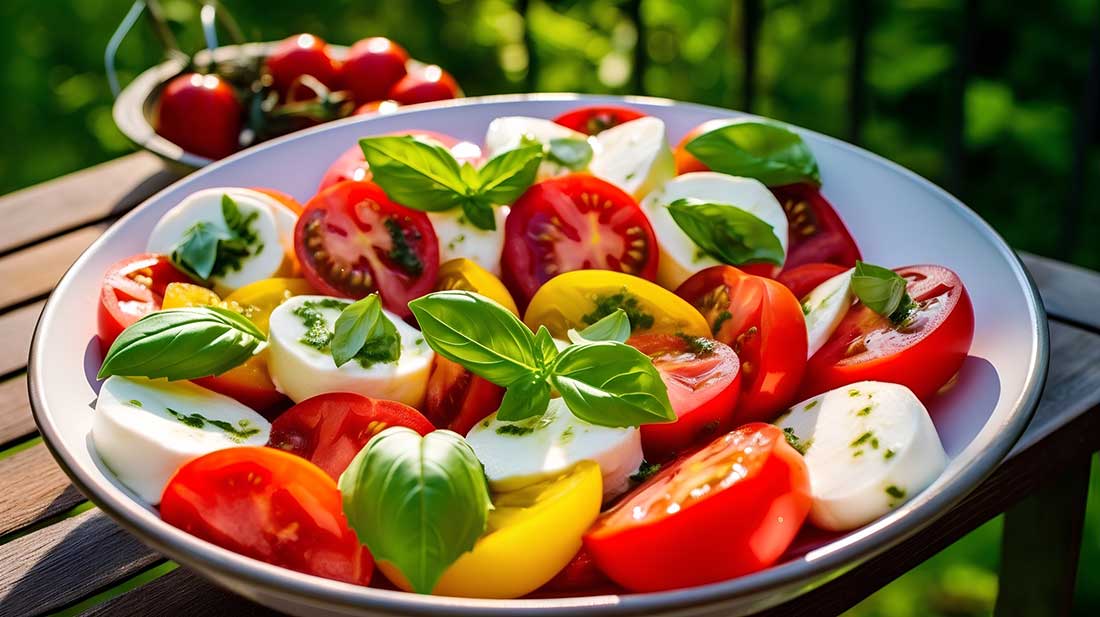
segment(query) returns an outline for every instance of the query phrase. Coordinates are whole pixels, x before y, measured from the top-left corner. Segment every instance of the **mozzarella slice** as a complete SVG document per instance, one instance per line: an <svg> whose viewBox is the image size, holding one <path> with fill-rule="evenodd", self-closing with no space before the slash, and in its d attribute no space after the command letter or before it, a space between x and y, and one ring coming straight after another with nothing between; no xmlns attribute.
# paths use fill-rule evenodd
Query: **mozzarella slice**
<svg viewBox="0 0 1100 617"><path fill-rule="evenodd" d="M595 138L598 144L590 169L592 174L616 185L639 200L656 188L675 176L675 162L667 140L664 121L653 117L642 117L600 132Z"/></svg>
<svg viewBox="0 0 1100 617"><path fill-rule="evenodd" d="M246 188L235 188L227 190L236 200L238 195L249 197L264 202L270 209L275 219L277 229L284 252L290 259L295 255L294 240L294 233L298 218L298 214L285 204L271 196L255 190Z"/></svg>
<svg viewBox="0 0 1100 617"><path fill-rule="evenodd" d="M808 357L812 357L825 343L843 320L854 300L854 295L851 289L851 279L855 269L851 269L827 280L814 289L801 301L808 334Z"/></svg>
<svg viewBox="0 0 1100 617"><path fill-rule="evenodd" d="M460 257L470 259L494 275L500 277L500 261L504 243L504 228L508 207L493 207L496 224L496 230L483 230L469 223L459 208L435 212L426 212L438 237L441 263Z"/></svg>
<svg viewBox="0 0 1100 617"><path fill-rule="evenodd" d="M552 139L570 139L587 140L593 147L595 156L598 145L594 140L585 135L546 119L520 116L507 116L494 119L488 127L485 140L485 155L490 159L504 152L519 148L523 143L525 138L547 145ZM542 180L559 175L571 173L571 170L545 158L539 167L538 180Z"/></svg>
<svg viewBox="0 0 1100 617"><path fill-rule="evenodd" d="M239 268L229 270L211 278L219 293L223 295L252 282L281 275L289 263L280 231L280 224L268 203L266 196L242 193L243 189L233 188L215 188L202 190L191 194L163 216L151 232L147 245L148 252L170 255L195 224L204 223L225 233L229 232L222 210L222 199L227 194L233 199L242 215L247 217L255 213L257 217L249 224L256 237L256 241L249 246L250 255L239 259Z"/></svg>
<svg viewBox="0 0 1100 617"><path fill-rule="evenodd" d="M398 401L414 407L420 405L423 399L434 354L419 331L386 310L384 315L395 325L401 340L401 352L398 361L378 363L365 367L354 359L337 368L328 346L317 348L303 341L308 333L315 335L333 332L335 322L341 311L351 301L323 296L294 296L271 312L268 367L277 389L296 402L327 392L353 392L374 398ZM321 318L309 327L309 312Z"/></svg>
<svg viewBox="0 0 1100 617"><path fill-rule="evenodd" d="M675 289L685 280L698 271L722 263L701 252L698 247L673 219L666 206L680 199L697 199L712 203L733 205L757 217L772 227L786 255L788 244L788 221L783 209L772 193L761 183L755 179L731 176L714 172L694 172L681 175L667 182L647 195L641 203L653 226L660 250L657 279L659 284L669 289Z"/></svg>
<svg viewBox="0 0 1100 617"><path fill-rule="evenodd" d="M603 479L604 502L613 498L629 489L631 475L636 474L643 460L639 430L635 428L613 428L594 425L579 419L570 412L561 398L552 398L544 415L517 422L500 422L494 413L472 428L466 438L483 464L492 489L496 491L510 491L562 473L582 461L591 460L599 464Z"/></svg>
<svg viewBox="0 0 1100 617"><path fill-rule="evenodd" d="M92 420L91 438L99 457L123 484L149 505L158 505L166 483L179 467L194 458L221 449L240 446L263 446L269 439L270 423L258 413L234 400L185 381L173 382L113 376L102 383Z"/></svg>
<svg viewBox="0 0 1100 617"><path fill-rule="evenodd" d="M930 485L946 467L947 458L933 424L924 406L909 389L901 385L879 382L857 382L828 392L798 404L777 421L777 425L794 435L804 446L813 500L810 519L814 525L825 530L844 531L860 527L889 512Z"/></svg>

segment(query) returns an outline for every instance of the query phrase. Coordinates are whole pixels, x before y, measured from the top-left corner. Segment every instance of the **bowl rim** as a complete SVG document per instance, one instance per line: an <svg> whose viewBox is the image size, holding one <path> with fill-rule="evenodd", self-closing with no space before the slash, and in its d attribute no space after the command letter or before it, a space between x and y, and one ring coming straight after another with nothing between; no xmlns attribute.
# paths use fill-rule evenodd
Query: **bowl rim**
<svg viewBox="0 0 1100 617"><path fill-rule="evenodd" d="M890 548L932 523L966 496L991 474L1023 433L1034 414L1045 383L1050 352L1047 319L1036 285L1016 253L988 223L963 203L928 180L898 164L841 140L799 127L793 128L900 174L950 204L993 245L1017 278L1032 316L1031 335L1034 344L1023 389L994 437L980 448L969 465L959 471L957 478L934 493L925 492L887 515L818 549L813 560L795 559L737 578L690 588L649 593L556 598L498 600L422 595L354 585L308 575L239 555L169 526L129 497L97 489L104 480L93 476L63 447L48 406L43 381L48 362L38 343L43 325L54 320L62 307L54 299L62 294L52 293L36 323L28 367L28 388L32 414L48 448L70 479L92 502L147 545L181 563L240 592L256 587L272 597L293 597L319 607L345 611L367 610L393 615L543 615L549 611L583 611L592 615L656 614L668 610L702 606L714 608L724 602L741 600L799 584L807 591L826 575L847 569ZM422 110L494 103L521 103L527 101L574 101L580 104L628 104L689 108L711 113L744 114L733 110L654 97L585 95L569 93L540 93L485 96L406 106L389 115L414 114ZM346 124L369 123L371 116L342 119L271 140L238 152L195 173L206 174L266 148L277 148L304 135L337 129ZM105 245L132 215L181 183L189 181L190 175L155 193L116 222L83 252L54 288L57 292L70 284L69 273ZM772 605L788 598L779 593Z"/></svg>

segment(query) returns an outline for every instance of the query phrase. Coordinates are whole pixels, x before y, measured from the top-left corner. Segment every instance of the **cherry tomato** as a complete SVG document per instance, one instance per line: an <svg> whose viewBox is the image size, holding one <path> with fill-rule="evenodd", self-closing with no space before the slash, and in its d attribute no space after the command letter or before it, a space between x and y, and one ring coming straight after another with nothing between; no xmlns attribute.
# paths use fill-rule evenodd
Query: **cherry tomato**
<svg viewBox="0 0 1100 617"><path fill-rule="evenodd" d="M216 451L192 460L179 468L166 486L160 505L161 516L166 522L198 537L243 555L300 572L356 584L368 585L373 569L373 559L348 525L343 513L341 495L334 480L316 466L301 458L275 449L259 447L240 447Z"/></svg>
<svg viewBox="0 0 1100 617"><path fill-rule="evenodd" d="M937 265L915 265L894 270L908 281L907 292L918 307L897 326L860 303L851 309L826 343L809 361L802 390L806 397L862 380L884 381L908 386L918 398L926 399L932 396L958 372L970 348L974 330L973 306L963 283L953 271Z"/></svg>
<svg viewBox="0 0 1100 617"><path fill-rule="evenodd" d="M101 348L105 352L124 329L149 313L161 309L165 290L170 283L191 282L190 278L175 268L167 257L150 253L131 256L111 266L105 275L101 286L100 301L97 311L97 330Z"/></svg>
<svg viewBox="0 0 1100 617"><path fill-rule="evenodd" d="M827 280L849 269L844 266L826 263L809 263L781 272L777 278L779 282L788 288L796 298L802 299L818 286Z"/></svg>
<svg viewBox="0 0 1100 617"><path fill-rule="evenodd" d="M853 267L861 255L858 247L841 219L832 206L821 194L818 188L809 184L794 184L770 188L785 211L789 224L789 247L783 270L790 270L806 264L822 262L836 264L847 268Z"/></svg>
<svg viewBox="0 0 1100 617"><path fill-rule="evenodd" d="M219 159L234 153L239 147L239 137L242 125L242 107L231 86L215 74L203 75L195 73L186 73L169 81L158 98L154 115L155 132L188 152L212 159Z"/></svg>
<svg viewBox="0 0 1100 617"><path fill-rule="evenodd" d="M594 135L605 130L636 119L647 116L646 114L631 108L618 106L584 106L565 113L555 118L554 122L579 132L589 135Z"/></svg>
<svg viewBox="0 0 1100 617"><path fill-rule="evenodd" d="M352 45L341 66L342 86L351 91L356 101L361 104L386 99L390 89L406 75L406 63L409 58L408 53L399 45L384 37L370 37L359 41Z"/></svg>
<svg viewBox="0 0 1100 617"><path fill-rule="evenodd" d="M460 93L457 83L450 74L437 65L429 65L412 70L393 86L386 98L392 99L403 105L408 105L457 98Z"/></svg>
<svg viewBox="0 0 1100 617"><path fill-rule="evenodd" d="M734 411L740 389L740 360L729 346L712 339L671 335L649 334L631 337L627 342L650 357L666 385L670 401L677 418L674 423L642 425L641 430L642 446L648 461L663 461L695 444L732 430Z"/></svg>
<svg viewBox="0 0 1100 617"><path fill-rule="evenodd" d="M339 68L337 62L330 56L327 45L324 40L311 34L304 33L288 37L279 43L265 61L265 69L271 75L274 87L282 96L286 96L294 82L304 75L310 75L330 89L337 89L339 85Z"/></svg>
<svg viewBox="0 0 1100 617"><path fill-rule="evenodd" d="M295 228L295 250L305 278L314 288L327 295L360 298L378 290L385 308L402 317L411 316L407 302L429 292L434 287L439 266L438 241L431 223L425 214L391 202L381 188L370 182L341 182L321 191L309 201Z"/></svg>
<svg viewBox="0 0 1100 617"><path fill-rule="evenodd" d="M651 280L655 279L659 252L653 230L646 216L632 197L611 183L587 174L573 174L547 180L531 186L514 204L506 222L502 264L504 279L521 306L525 306L543 283L560 273L588 269L619 271Z"/></svg>
<svg viewBox="0 0 1100 617"><path fill-rule="evenodd" d="M378 400L345 391L318 395L300 402L278 417L273 423L268 446L296 454L312 462L334 479L338 479L353 459L372 437L386 428L397 426L410 428L424 436L436 428L415 409L396 401Z"/></svg>
<svg viewBox="0 0 1100 617"><path fill-rule="evenodd" d="M786 441L782 431L773 425L754 422L720 437L697 452L666 467L600 517L585 536L585 546L592 554L599 568L614 581L632 591L645 592L682 588L730 579L768 567L782 555L797 534L811 507L809 474L801 456Z"/></svg>
<svg viewBox="0 0 1100 617"><path fill-rule="evenodd" d="M370 172L361 147L357 143L341 154L326 171L317 190L321 191L339 182L349 180L362 182L371 180ZM436 145L440 145L450 150L461 143L467 143L450 136L430 131L414 130L394 134L409 135ZM460 163L470 159L462 159Z"/></svg>
<svg viewBox="0 0 1100 617"><path fill-rule="evenodd" d="M801 306L797 298L785 287L773 280L744 273L734 267L721 265L708 268L692 276L679 287L676 293L693 305L703 314L715 338L733 348L741 361L742 389L734 419L735 424L754 421L768 421L792 403L805 370L807 351L807 333Z"/></svg>

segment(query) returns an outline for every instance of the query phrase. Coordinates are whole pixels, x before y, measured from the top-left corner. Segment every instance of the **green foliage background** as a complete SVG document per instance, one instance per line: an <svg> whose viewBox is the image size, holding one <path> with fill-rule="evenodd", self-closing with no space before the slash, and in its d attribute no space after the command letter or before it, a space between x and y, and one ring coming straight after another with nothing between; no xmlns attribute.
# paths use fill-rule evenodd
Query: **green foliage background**
<svg viewBox="0 0 1100 617"><path fill-rule="evenodd" d="M1016 247L1100 268L1100 244L1090 240L1100 229L1100 157L1094 144L1088 154L1075 242L1064 241L1062 215L1072 203L1072 143L1077 136L1090 30L1098 18L1095 1L1059 0L1042 3L981 2L971 30L963 31L963 0L870 0L871 29L868 41L866 115L861 144L951 189L997 228ZM415 57L447 66L470 95L538 90L645 94L732 107L742 103L741 2L713 0L516 0L370 2L364 0L225 0L252 39L268 40L307 30L339 44L370 35L386 35L402 43ZM131 147L113 125L102 63L104 44L130 4L124 0L6 0L0 4L0 122L5 148L0 149L0 195L128 153ZM760 38L756 112L844 138L848 137L852 4L805 0L766 0ZM996 592L1000 522L996 519L851 611L854 616L988 615ZM1100 503L1095 479L1075 614L1095 614L1100 608ZM948 153L957 106L952 87L959 43L966 36L972 50L972 75L962 101L964 154L954 165ZM158 60L159 51L147 27L141 26L123 48L119 60L125 80ZM196 5L184 0L162 0L186 47L199 47ZM645 72L633 71L636 54L644 58ZM639 45L635 16L641 21L644 38ZM527 4L527 30L519 8Z"/></svg>

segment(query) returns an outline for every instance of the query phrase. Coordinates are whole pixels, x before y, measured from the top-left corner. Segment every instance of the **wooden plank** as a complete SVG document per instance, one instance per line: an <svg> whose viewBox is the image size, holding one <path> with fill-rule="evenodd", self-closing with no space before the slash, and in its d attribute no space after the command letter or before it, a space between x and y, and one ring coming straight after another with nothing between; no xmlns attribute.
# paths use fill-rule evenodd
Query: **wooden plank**
<svg viewBox="0 0 1100 617"><path fill-rule="evenodd" d="M166 169L161 161L150 153L140 152L13 193L0 199L0 220L4 221L5 234L0 235L0 252L6 252L37 240L117 216L129 210L154 193L180 177L180 173Z"/></svg>
<svg viewBox="0 0 1100 617"><path fill-rule="evenodd" d="M27 389L27 375L23 373L0 383L0 447L14 440L25 437L35 432L36 428L30 410Z"/></svg>
<svg viewBox="0 0 1100 617"><path fill-rule="evenodd" d="M67 606L134 575L162 559L98 510L91 510L11 541L0 547L0 615L25 616L44 614Z"/></svg>
<svg viewBox="0 0 1100 617"><path fill-rule="evenodd" d="M47 295L53 288L67 269L79 256L107 227L106 222L87 227L35 245L0 258L0 280L4 281L4 285L0 287L0 307L5 307Z"/></svg>
<svg viewBox="0 0 1100 617"><path fill-rule="evenodd" d="M220 617L226 615L237 617L268 616L280 614L220 588L184 568L179 568L157 579L81 613L81 617L103 617L146 614L154 606L157 615L164 617Z"/></svg>
<svg viewBox="0 0 1100 617"><path fill-rule="evenodd" d="M46 301L41 301L7 312L0 316L0 339L3 343L0 347L0 375L5 375L26 368L34 327Z"/></svg>
<svg viewBox="0 0 1100 617"><path fill-rule="evenodd" d="M0 516L0 537L49 517L63 513L84 501L84 497L71 483L69 479L56 463L44 444L39 444L0 460Z"/></svg>
<svg viewBox="0 0 1100 617"><path fill-rule="evenodd" d="M1096 311L1100 303L1100 274L1089 270L1033 254L1021 253L1020 256L1034 279L1043 299L1044 304L1050 316L1067 321L1095 331L1100 331L1100 311Z"/></svg>

